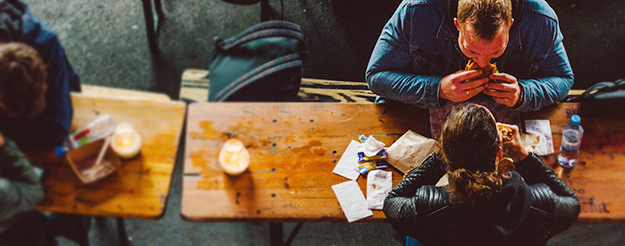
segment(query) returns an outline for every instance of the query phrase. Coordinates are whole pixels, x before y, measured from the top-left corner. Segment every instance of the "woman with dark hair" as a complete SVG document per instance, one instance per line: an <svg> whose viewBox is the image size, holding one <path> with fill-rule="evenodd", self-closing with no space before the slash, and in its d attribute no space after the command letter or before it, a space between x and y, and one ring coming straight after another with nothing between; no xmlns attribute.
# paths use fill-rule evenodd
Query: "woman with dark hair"
<svg viewBox="0 0 625 246"><path fill-rule="evenodd" d="M560 178L535 155L527 152L520 143L518 126L499 124L513 130L513 140L504 142L494 118L488 109L476 104L460 104L452 109L443 128L440 140L441 151L430 156L417 168L412 170L392 190L384 202L384 212L388 220L395 229L408 236L407 244L411 243L427 245L544 245L552 236L565 230L576 220L580 210L579 201L575 195ZM449 185L445 187L435 187L437 182L445 173L449 174ZM502 155L511 158L513 165L503 160Z"/></svg>

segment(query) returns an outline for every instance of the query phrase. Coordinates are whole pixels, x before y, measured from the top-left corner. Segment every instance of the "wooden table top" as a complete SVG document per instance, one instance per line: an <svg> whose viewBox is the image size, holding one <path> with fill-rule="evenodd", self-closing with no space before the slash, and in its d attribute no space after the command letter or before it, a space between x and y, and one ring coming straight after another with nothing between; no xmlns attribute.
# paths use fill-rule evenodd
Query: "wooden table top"
<svg viewBox="0 0 625 246"><path fill-rule="evenodd" d="M181 133L185 116L186 106L183 102L117 98L71 94L74 108L74 117L71 128L73 130L83 126L102 115L109 114L116 124L127 122L131 123L139 133L143 141L141 153L133 159L123 160L121 168L110 176L91 184L86 185L81 182L73 171L64 157L58 157L50 150L34 151L26 154L34 165L45 167L50 172L44 182L45 200L38 206L39 210L88 215L149 219L158 219L164 214Z"/></svg>
<svg viewBox="0 0 625 246"><path fill-rule="evenodd" d="M555 153L543 158L544 162L553 168L577 195L580 201L581 211L577 222L625 222L625 171L625 111L617 105L613 106L606 105L599 108L594 108L574 103L562 103L543 110L525 115L526 119L550 119ZM562 138L562 129L574 113L581 116L581 125L584 131L577 164L574 168L565 170L557 164L557 156Z"/></svg>
<svg viewBox="0 0 625 246"><path fill-rule="evenodd" d="M331 172L351 140L356 140L359 134L373 135L388 146L409 129L425 136L430 136L429 115L427 110L399 104L290 103L198 103L189 106L187 124L182 201L182 218L193 221L347 221L330 186L349 180ZM523 115L523 119L549 119L551 123L556 154L545 157L546 163L554 167L578 194L582 207L579 222L608 222L625 221L625 197L615 194L625 194L625 131L619 128L625 120L625 113L618 117L602 115L591 110L580 110L579 104L564 103L534 113ZM555 162L561 139L561 130L573 113L580 113L585 131L578 165L571 170L562 170ZM226 175L218 165L218 155L224 141L232 136L242 140L250 152L251 160L249 170L236 177ZM378 222L385 221L384 213L373 210L374 215L361 221ZM394 186L402 179L402 174L391 168ZM357 182L365 195L366 179L360 177Z"/></svg>

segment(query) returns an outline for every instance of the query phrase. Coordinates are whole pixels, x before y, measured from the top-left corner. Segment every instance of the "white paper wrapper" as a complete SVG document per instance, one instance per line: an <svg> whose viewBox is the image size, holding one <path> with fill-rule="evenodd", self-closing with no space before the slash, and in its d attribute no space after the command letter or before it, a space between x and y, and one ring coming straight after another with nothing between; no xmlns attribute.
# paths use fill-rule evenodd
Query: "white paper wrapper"
<svg viewBox="0 0 625 246"><path fill-rule="evenodd" d="M539 141L533 151L536 155L543 156L548 155L554 153L554 149L551 130L550 124L549 120L526 120L525 123L526 133L533 133L539 135Z"/></svg>
<svg viewBox="0 0 625 246"><path fill-rule="evenodd" d="M420 165L430 154L438 151L438 146L435 140L420 135L410 130L409 130L404 134L394 143L388 148L387 153L388 157L387 162L392 165L400 171L406 173L412 169Z"/></svg>
<svg viewBox="0 0 625 246"><path fill-rule="evenodd" d="M331 186L336 196L341 207L347 218L348 222L356 221L373 215L372 211L367 208L367 202L356 181L347 181L342 183Z"/></svg>
<svg viewBox="0 0 625 246"><path fill-rule="evenodd" d="M390 172L379 170L373 170L368 173L367 180L367 209L373 209L380 210L383 208L384 200L392 188L392 172Z"/></svg>
<svg viewBox="0 0 625 246"><path fill-rule="evenodd" d="M369 136L367 140L363 143L364 149L364 153L367 157L371 157L375 155L384 148L385 144L384 143L377 140L372 136Z"/></svg>
<svg viewBox="0 0 625 246"><path fill-rule="evenodd" d="M359 164L358 159L357 153L363 151L363 147L362 144L356 141L352 140L343 154L341 158L333 170L333 173L344 177L353 180L357 180L360 174L356 169Z"/></svg>

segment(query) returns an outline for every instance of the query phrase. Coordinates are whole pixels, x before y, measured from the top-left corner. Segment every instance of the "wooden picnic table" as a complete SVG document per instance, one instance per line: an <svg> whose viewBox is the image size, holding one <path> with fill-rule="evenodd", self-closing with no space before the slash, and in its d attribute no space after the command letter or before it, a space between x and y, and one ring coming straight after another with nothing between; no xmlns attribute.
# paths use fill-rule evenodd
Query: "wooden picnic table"
<svg viewBox="0 0 625 246"><path fill-rule="evenodd" d="M359 134L371 134L388 146L409 129L426 136L430 135L428 111L407 105L395 104L294 103L199 103L190 105L188 112L182 200L182 217L191 221L263 221L268 222L301 221L347 221L330 186L349 180L331 172L351 140L356 140ZM623 112L581 109L578 103L563 103L537 112L521 115L525 119L549 119L552 127L555 153L544 158L547 164L553 167L578 195L582 206L579 222L625 222L625 186L625 116ZM584 133L578 165L569 170L562 170L555 162L561 140L561 130L572 114L581 114ZM229 138L239 138L247 146L251 159L249 170L238 176L227 176L218 165L218 155L224 141ZM374 215L362 221L379 222L386 220L382 211L374 211ZM391 168L394 186L402 178L402 174ZM358 183L364 194L367 179L359 178Z"/></svg>
<svg viewBox="0 0 625 246"><path fill-rule="evenodd" d="M122 165L117 172L92 184L85 185L78 178L64 157L57 157L52 149L28 152L27 156L34 165L44 167L49 173L44 181L45 199L36 209L63 213L124 218L157 219L163 216L165 209L185 114L186 106L183 102L98 96L78 94L72 94L72 101L74 109L74 116L71 128L73 130L80 128L100 116L108 114L116 124L127 122L131 123L139 133L143 141L141 153L135 158L122 161Z"/></svg>

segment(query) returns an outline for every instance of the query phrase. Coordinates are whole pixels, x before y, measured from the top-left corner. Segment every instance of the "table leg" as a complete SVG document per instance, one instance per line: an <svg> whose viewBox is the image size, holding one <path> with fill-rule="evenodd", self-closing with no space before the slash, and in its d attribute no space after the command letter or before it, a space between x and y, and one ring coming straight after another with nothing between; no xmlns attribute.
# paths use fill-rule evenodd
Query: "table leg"
<svg viewBox="0 0 625 246"><path fill-rule="evenodd" d="M303 226L303 222L299 222L290 234L288 238L284 244L282 245L287 246L289 246L291 244L298 232L301 228Z"/></svg>
<svg viewBox="0 0 625 246"><path fill-rule="evenodd" d="M261 0L260 4L261 10L261 22L269 21L271 18L272 13L271 7L269 4L269 0Z"/></svg>
<svg viewBox="0 0 625 246"><path fill-rule="evenodd" d="M123 218L116 218L117 222L118 235L120 244L122 246L128 246L130 243L130 241L127 235L125 226Z"/></svg>
<svg viewBox="0 0 625 246"><path fill-rule="evenodd" d="M164 16L163 10L162 9L162 5L160 0L154 0L155 7L156 13L159 18L162 16Z"/></svg>
<svg viewBox="0 0 625 246"><path fill-rule="evenodd" d="M271 223L269 224L270 228L270 241L272 246L289 246L303 225L303 222L299 222L290 234L286 242L283 242L283 223Z"/></svg>
<svg viewBox="0 0 625 246"><path fill-rule="evenodd" d="M283 240L283 224L281 223L269 223L270 235L270 241L272 246L282 246Z"/></svg>
<svg viewBox="0 0 625 246"><path fill-rule="evenodd" d="M152 4L151 0L142 0L143 7L147 33L149 46L152 52L156 52L158 48L157 43L158 20L159 16L156 16L156 25L155 22L155 17L153 13ZM160 2L158 2L157 12L161 11L163 10L159 10L160 6Z"/></svg>

